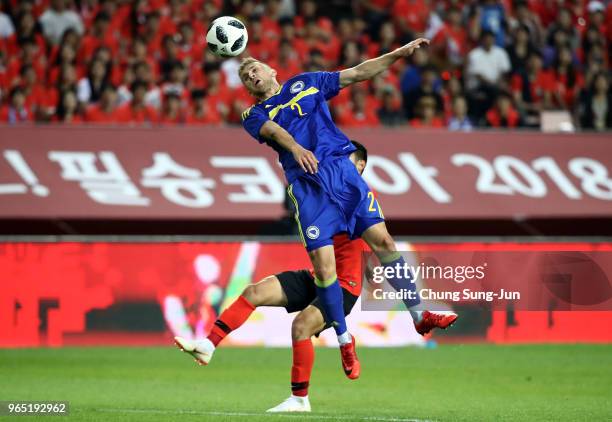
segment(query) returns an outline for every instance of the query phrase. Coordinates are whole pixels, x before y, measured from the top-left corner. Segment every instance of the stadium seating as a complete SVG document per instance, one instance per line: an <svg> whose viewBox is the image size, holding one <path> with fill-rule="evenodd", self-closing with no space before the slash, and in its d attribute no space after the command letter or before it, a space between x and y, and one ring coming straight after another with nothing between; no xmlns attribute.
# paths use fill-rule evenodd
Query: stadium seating
<svg viewBox="0 0 612 422"><path fill-rule="evenodd" d="M609 67L612 42L612 2L577 0L396 0L366 0L351 6L336 6L342 2L275 0L260 1L184 0L4 0L0 14L0 122L12 124L35 121L56 124L200 125L239 124L241 113L252 101L235 73L240 59L222 60L206 51L204 36L210 20L221 14L237 16L245 22L251 35L245 56L252 55L277 68L280 81L302 71L339 70L389 51L421 35L432 39L431 45L369 82L344 91L332 101L332 109L339 124L351 127L378 126L405 126L466 131L481 127L540 127L542 111L561 110L570 113L576 127L592 130L612 129L612 92Z"/></svg>

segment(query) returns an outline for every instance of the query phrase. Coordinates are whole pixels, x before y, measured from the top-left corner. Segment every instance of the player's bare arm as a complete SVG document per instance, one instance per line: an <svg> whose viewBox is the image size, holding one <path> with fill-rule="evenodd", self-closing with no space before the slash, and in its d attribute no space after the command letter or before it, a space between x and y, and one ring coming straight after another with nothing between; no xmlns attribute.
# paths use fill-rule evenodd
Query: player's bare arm
<svg viewBox="0 0 612 422"><path fill-rule="evenodd" d="M291 152L296 161L305 172L313 174L317 172L318 166L318 161L315 155L310 151L304 148L296 142L292 135L274 121L270 120L263 124L260 130L260 135L265 138L275 142L288 151Z"/></svg>
<svg viewBox="0 0 612 422"><path fill-rule="evenodd" d="M425 38L419 38L407 44L379 57L362 62L358 65L340 72L340 83L341 89L352 84L370 79L389 68L394 62L403 57L407 57L413 54L414 51L424 45L430 44L430 40Z"/></svg>

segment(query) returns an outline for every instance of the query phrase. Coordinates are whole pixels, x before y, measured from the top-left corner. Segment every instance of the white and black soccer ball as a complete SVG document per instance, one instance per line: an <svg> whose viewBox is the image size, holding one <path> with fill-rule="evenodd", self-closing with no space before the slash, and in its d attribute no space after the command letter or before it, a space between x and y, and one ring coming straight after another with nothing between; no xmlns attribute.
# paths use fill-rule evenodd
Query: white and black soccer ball
<svg viewBox="0 0 612 422"><path fill-rule="evenodd" d="M236 56L242 53L246 48L248 40L248 34L245 25L239 20L230 16L222 16L213 21L206 35L206 39L209 50L215 54L223 57Z"/></svg>

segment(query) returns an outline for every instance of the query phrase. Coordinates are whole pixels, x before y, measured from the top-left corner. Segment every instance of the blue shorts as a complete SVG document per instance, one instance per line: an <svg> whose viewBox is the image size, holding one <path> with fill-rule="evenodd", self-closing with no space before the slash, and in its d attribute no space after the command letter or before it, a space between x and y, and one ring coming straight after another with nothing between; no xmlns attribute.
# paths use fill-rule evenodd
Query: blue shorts
<svg viewBox="0 0 612 422"><path fill-rule="evenodd" d="M288 187L288 193L296 207L296 217L302 241L309 252L324 246L333 244L333 236L342 232L348 232L351 238L359 237L366 229L373 225L385 221L378 202L348 156L344 156L320 163L317 174L306 174L300 177Z"/></svg>

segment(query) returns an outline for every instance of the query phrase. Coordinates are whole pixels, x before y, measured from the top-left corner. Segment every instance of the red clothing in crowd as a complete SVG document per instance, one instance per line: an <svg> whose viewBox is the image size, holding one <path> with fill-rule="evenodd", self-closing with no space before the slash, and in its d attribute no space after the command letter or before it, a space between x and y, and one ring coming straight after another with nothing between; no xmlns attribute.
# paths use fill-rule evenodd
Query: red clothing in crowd
<svg viewBox="0 0 612 422"><path fill-rule="evenodd" d="M121 123L146 123L144 122L152 123L157 122L158 118L156 110L152 107L148 106L143 106L138 109L134 109L130 102L121 106L117 110L117 121Z"/></svg>
<svg viewBox="0 0 612 422"><path fill-rule="evenodd" d="M374 108L367 107L363 113L356 113L352 110L348 108L346 109L337 116L337 124L341 126L352 127L368 127L375 126L379 125L379 120Z"/></svg>
<svg viewBox="0 0 612 422"><path fill-rule="evenodd" d="M92 123L97 123L101 124L106 123L115 123L119 121L118 114L116 109L110 112L106 112L97 104L93 104L88 107L85 112L85 121Z"/></svg>
<svg viewBox="0 0 612 422"><path fill-rule="evenodd" d="M410 126L414 128L444 128L445 126L443 119L442 119L438 117L433 117L430 123L428 124L425 122L420 118L415 118L410 120Z"/></svg>
<svg viewBox="0 0 612 422"><path fill-rule="evenodd" d="M513 75L511 82L511 87L514 92L521 92L525 89L524 84L527 83L532 103L539 103L542 99L545 92L553 92L555 88L555 82L553 76L550 72L542 70L536 76L533 80L527 79L520 75Z"/></svg>
<svg viewBox="0 0 612 422"><path fill-rule="evenodd" d="M13 123L20 122L28 122L33 121L33 116L30 110L25 106L20 112L16 112L11 106L5 105L0 110L0 121L5 122Z"/></svg>
<svg viewBox="0 0 612 422"><path fill-rule="evenodd" d="M515 109L511 108L508 112L508 116L504 119L501 115L498 109L495 107L489 110L486 114L486 119L490 126L498 128L499 127L508 127L512 128L518 126L520 119L519 113Z"/></svg>
<svg viewBox="0 0 612 422"><path fill-rule="evenodd" d="M429 8L425 1L426 0L398 0L393 3L392 14L396 20L415 32L424 32L429 18Z"/></svg>

